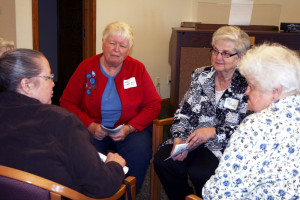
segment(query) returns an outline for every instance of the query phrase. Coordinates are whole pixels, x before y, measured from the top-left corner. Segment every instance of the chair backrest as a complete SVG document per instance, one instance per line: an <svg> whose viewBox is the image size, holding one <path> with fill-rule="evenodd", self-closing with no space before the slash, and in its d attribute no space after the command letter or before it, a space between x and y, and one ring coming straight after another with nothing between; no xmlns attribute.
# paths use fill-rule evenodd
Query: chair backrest
<svg viewBox="0 0 300 200"><path fill-rule="evenodd" d="M50 200L50 195L49 191L31 184L3 176L0 176L0 198L2 199L6 199L23 200L25 196L27 199L36 200Z"/></svg>
<svg viewBox="0 0 300 200"><path fill-rule="evenodd" d="M21 199L42 200L59 200L63 197L76 200L115 200L120 198L125 195L127 200L126 189L125 184L122 184L118 192L111 197L103 199L97 199L88 197L70 188L64 186L60 184L44 178L37 176L33 174L16 169L0 165L0 199L12 199L17 200ZM127 177L125 180L130 184L132 199L135 200L136 196L135 192L136 178L134 177Z"/></svg>

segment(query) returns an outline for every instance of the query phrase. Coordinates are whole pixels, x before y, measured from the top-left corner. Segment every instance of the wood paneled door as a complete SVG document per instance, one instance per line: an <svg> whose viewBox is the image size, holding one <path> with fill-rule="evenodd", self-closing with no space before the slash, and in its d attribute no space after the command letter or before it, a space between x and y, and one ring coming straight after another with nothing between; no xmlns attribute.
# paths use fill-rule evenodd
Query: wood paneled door
<svg viewBox="0 0 300 200"><path fill-rule="evenodd" d="M57 38L57 49L52 50L57 58L57 67L54 71L57 71L54 91L53 104L58 104L58 101L71 76L74 72L81 61L96 54L96 0L56 0L57 10L57 21L53 22L57 24L57 35L54 37ZM41 1L39 6L39 0L32 0L33 45L33 49L38 50L42 50L41 38L43 33L39 31L42 26L45 26L41 20L52 16L45 16L48 12L39 12L39 8L45 8L40 6L45 2ZM56 40L52 41L56 43Z"/></svg>

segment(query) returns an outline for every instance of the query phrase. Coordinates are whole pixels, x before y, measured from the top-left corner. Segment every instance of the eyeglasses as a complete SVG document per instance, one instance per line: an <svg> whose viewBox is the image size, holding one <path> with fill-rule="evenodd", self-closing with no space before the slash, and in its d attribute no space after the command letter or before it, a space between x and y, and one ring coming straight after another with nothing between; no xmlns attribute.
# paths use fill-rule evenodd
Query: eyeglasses
<svg viewBox="0 0 300 200"><path fill-rule="evenodd" d="M209 51L214 55L217 56L218 54L222 54L220 55L224 58L228 58L236 55L239 53L230 54L229 52L221 52L213 48Z"/></svg>
<svg viewBox="0 0 300 200"><path fill-rule="evenodd" d="M48 76L35 76L37 77L44 78L46 80L50 80L50 78L53 82L54 78L54 73L52 73Z"/></svg>

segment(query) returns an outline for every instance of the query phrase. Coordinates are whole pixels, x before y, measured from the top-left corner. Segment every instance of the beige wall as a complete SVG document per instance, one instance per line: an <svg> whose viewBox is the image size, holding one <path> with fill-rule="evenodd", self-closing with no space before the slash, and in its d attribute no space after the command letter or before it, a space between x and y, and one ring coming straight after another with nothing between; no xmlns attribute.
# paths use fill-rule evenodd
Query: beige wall
<svg viewBox="0 0 300 200"><path fill-rule="evenodd" d="M97 36L96 43L97 53L101 53L101 33L105 26L110 22L118 20L127 22L133 26L135 37L135 44L130 55L144 63L153 81L158 77L160 78L160 87L156 87L160 93L162 98L170 97L170 89L167 83L167 78L171 70L168 62L169 46L169 42L171 34L171 28L180 26L180 22L185 21L199 21L203 23L219 23L222 19L225 24L226 22L222 16L228 16L228 10L223 13L216 13L214 5L206 11L213 14L213 19L203 16L199 9L201 9L200 5L206 2L213 3L230 3L232 0L112 0L97 0ZM31 0L0 0L0 22L1 24L0 37L7 37L7 39L13 40L17 43L17 47L32 48L32 33ZM280 13L278 17L278 27L281 22L289 22L300 23L300 0L254 0L254 4L259 5L263 5L274 4L276 8L280 7ZM264 23L264 18L269 13L262 10L256 23Z"/></svg>
<svg viewBox="0 0 300 200"><path fill-rule="evenodd" d="M113 0L97 0L97 53L102 52L102 44L101 37L104 27L109 23L113 21L124 21L128 23L133 27L134 35L134 45L130 55L143 63L144 63L154 83L158 76L160 79L160 86L156 88L163 98L169 97L170 91L170 87L167 83L167 78L171 70L168 62L169 46L169 42L171 34L171 27L179 27L181 21L188 21L192 20L192 15L191 11L192 7L192 0Z"/></svg>
<svg viewBox="0 0 300 200"><path fill-rule="evenodd" d="M20 48L27 48L31 49L33 48L32 29L32 0L15 0L16 20L16 37L17 47Z"/></svg>
<svg viewBox="0 0 300 200"><path fill-rule="evenodd" d="M9 0L0 0L0 22L1 26L0 31L0 37L5 38L5 39L14 41L16 44L16 26L15 7L15 1Z"/></svg>
<svg viewBox="0 0 300 200"><path fill-rule="evenodd" d="M19 48L28 48L33 49L32 30L32 0L0 0L0 22L1 26L0 33L0 37L2 37L9 40L13 40L15 42L15 46Z"/></svg>
<svg viewBox="0 0 300 200"><path fill-rule="evenodd" d="M210 18L208 15L203 15L203 10L200 5L203 5L208 2L211 4L223 4L230 3L232 0L142 0L97 0L97 53L101 53L101 35L104 28L108 23L116 20L125 21L133 26L135 37L135 44L130 55L144 63L154 83L156 82L156 78L160 77L160 87L156 87L163 99L170 96L170 87L167 83L171 68L168 62L169 44L171 33L171 27L180 27L180 22L185 21L199 21L203 23L228 23L230 9L222 8L224 13L214 12L217 8L211 5L209 9L205 8L206 12L212 14ZM267 7L256 13L252 20L257 25L280 25L280 22L300 22L300 0L254 0L254 12L266 6ZM277 16L272 16L272 22L268 21L270 13L263 11L267 8L269 10L280 10L280 13L273 13ZM275 24L273 18L277 19Z"/></svg>

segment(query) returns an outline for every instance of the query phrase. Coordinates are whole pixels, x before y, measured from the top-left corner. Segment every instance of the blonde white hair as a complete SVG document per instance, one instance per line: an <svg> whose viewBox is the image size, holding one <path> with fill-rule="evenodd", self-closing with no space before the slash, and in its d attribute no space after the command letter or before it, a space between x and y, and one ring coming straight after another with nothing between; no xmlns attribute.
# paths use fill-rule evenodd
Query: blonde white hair
<svg viewBox="0 0 300 200"><path fill-rule="evenodd" d="M115 21L117 22L113 22L107 25L103 32L103 36L102 39L105 40L108 36L113 35L120 36L127 39L129 42L129 47L131 48L133 44L133 31L131 26L125 22Z"/></svg>
<svg viewBox="0 0 300 200"><path fill-rule="evenodd" d="M237 52L239 57L240 57L245 54L248 49L249 49L251 44L250 39L247 33L242 30L239 27L235 26L223 26L214 32L212 39L211 45L214 46L216 42L216 41L221 40L230 41L234 43L235 49Z"/></svg>

